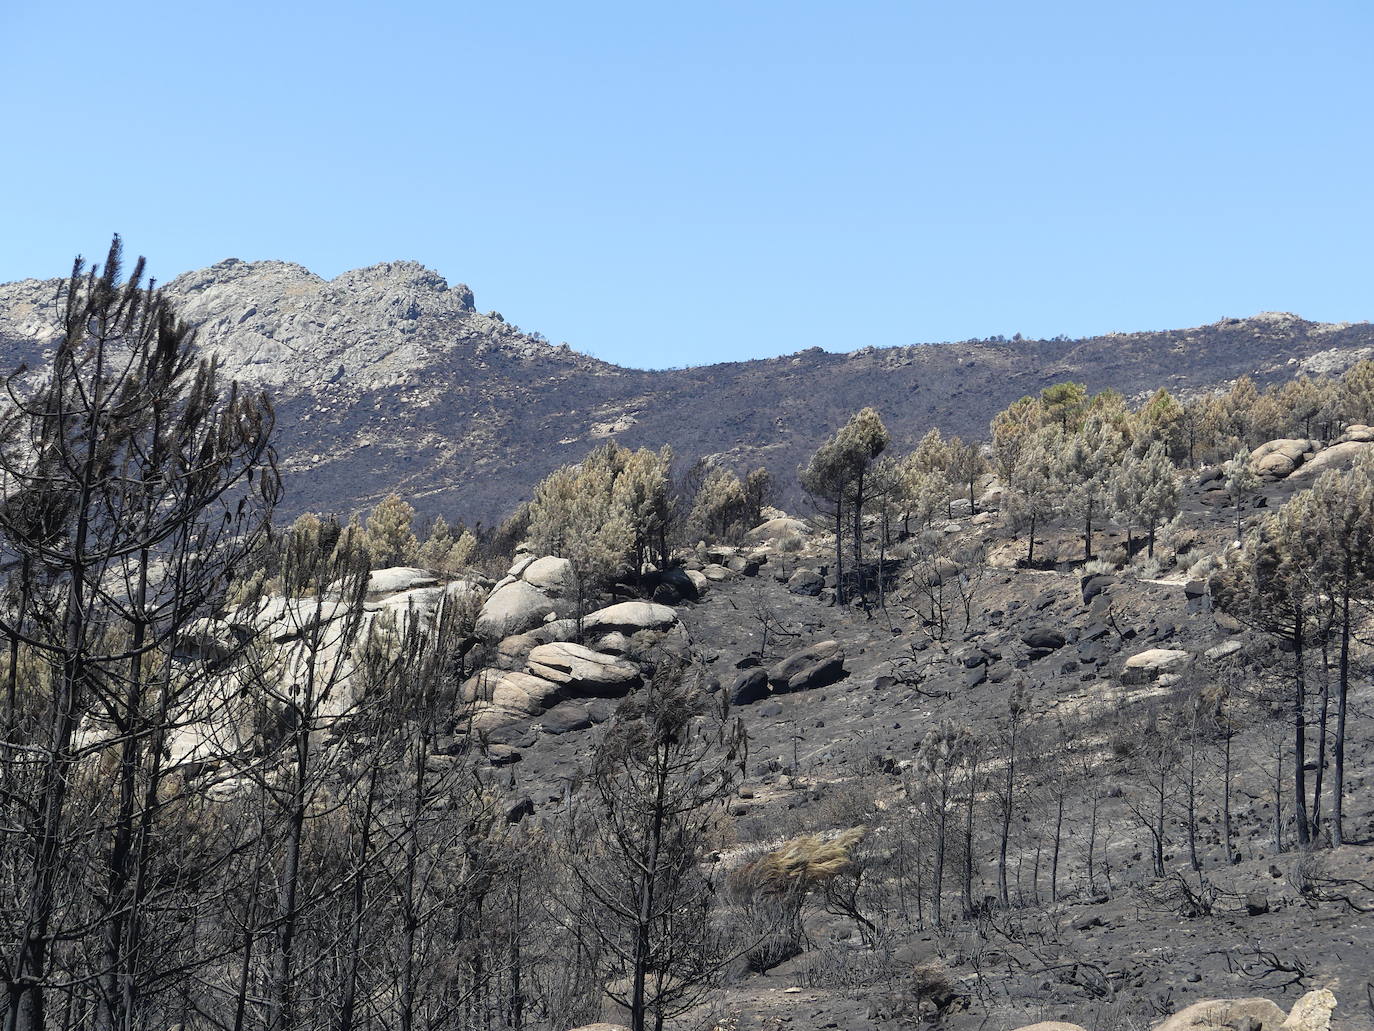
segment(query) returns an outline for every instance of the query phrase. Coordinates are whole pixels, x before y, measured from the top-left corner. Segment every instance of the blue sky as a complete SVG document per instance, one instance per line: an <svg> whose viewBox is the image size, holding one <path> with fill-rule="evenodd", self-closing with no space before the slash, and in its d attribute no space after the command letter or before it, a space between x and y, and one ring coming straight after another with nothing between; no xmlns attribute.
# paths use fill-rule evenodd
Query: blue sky
<svg viewBox="0 0 1374 1031"><path fill-rule="evenodd" d="M588 4L415 2L54 4L0 3L0 102L7 152L0 164L0 281L62 273L76 251L99 255L114 230L164 278L227 257L292 259L326 276L388 259L414 258L475 289L478 307L612 361L646 367L753 358L818 346L833 350L1018 333L1043 336L1192 325L1273 308L1325 320L1371 319L1374 5L1365 2L1013 2Z"/></svg>

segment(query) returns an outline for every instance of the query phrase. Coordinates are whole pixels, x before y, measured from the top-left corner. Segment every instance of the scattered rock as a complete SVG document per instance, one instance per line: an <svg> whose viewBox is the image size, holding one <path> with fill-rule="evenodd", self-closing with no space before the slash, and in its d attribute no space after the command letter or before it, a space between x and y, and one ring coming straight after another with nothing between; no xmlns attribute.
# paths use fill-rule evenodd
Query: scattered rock
<svg viewBox="0 0 1374 1031"><path fill-rule="evenodd" d="M1066 644L1066 638L1063 633L1048 627L1039 627L1030 630L1021 635L1021 641L1032 649L1049 650L1055 650L1062 647Z"/></svg>
<svg viewBox="0 0 1374 1031"><path fill-rule="evenodd" d="M493 767L501 767L520 762L523 757L520 750L509 744L494 743L488 746L486 754L488 760Z"/></svg>
<svg viewBox="0 0 1374 1031"><path fill-rule="evenodd" d="M1241 640L1232 639L1208 649L1204 654L1209 661L1217 661L1235 654L1241 650L1243 646Z"/></svg>
<svg viewBox="0 0 1374 1031"><path fill-rule="evenodd" d="M769 685L767 672L762 668L753 668L745 672L737 679L730 692L730 700L732 705L747 705L766 698L769 694Z"/></svg>
<svg viewBox="0 0 1374 1031"><path fill-rule="evenodd" d="M802 568L796 571L787 581L787 589L794 594L813 597L818 595L824 585L824 579L816 570Z"/></svg>
<svg viewBox="0 0 1374 1031"><path fill-rule="evenodd" d="M527 817L533 816L535 811L533 801L526 796L509 807L506 813L506 822L510 825L518 824Z"/></svg>
<svg viewBox="0 0 1374 1031"><path fill-rule="evenodd" d="M1085 604L1089 603L1118 581L1114 575L1101 573L1087 576L1082 578L1081 583L1082 596Z"/></svg>

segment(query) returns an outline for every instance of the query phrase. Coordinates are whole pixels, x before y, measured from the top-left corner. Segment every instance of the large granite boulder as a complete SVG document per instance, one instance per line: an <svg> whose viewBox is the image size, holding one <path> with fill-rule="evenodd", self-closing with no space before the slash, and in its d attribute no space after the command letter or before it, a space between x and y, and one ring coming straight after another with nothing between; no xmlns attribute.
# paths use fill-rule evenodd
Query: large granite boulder
<svg viewBox="0 0 1374 1031"><path fill-rule="evenodd" d="M413 567L389 567L370 571L366 591L366 601L376 601L391 595L416 588L438 585L439 579L436 574L429 570Z"/></svg>
<svg viewBox="0 0 1374 1031"><path fill-rule="evenodd" d="M1207 1000L1192 1004L1157 1025L1155 1031L1276 1031L1285 1024L1288 1015L1271 1001L1261 998L1245 998L1225 1000Z"/></svg>
<svg viewBox="0 0 1374 1031"><path fill-rule="evenodd" d="M791 536L805 536L810 534L810 528L805 521L788 516L780 516L765 521L747 532L743 539L746 544L765 544L771 541Z"/></svg>
<svg viewBox="0 0 1374 1031"><path fill-rule="evenodd" d="M678 616L673 608L661 604L639 601L628 601L615 604L588 614L582 621L584 633L591 634L617 631L630 635L643 630L664 631L671 629L678 623Z"/></svg>
<svg viewBox="0 0 1374 1031"><path fill-rule="evenodd" d="M529 653L527 670L531 674L561 686L565 694L573 696L620 697L641 683L638 666L574 643L551 643L537 646Z"/></svg>
<svg viewBox="0 0 1374 1031"><path fill-rule="evenodd" d="M479 672L464 682L460 689L460 701L470 707L472 729L477 730L492 730L539 715L559 701L562 696L560 685L531 674L514 671L487 669Z"/></svg>
<svg viewBox="0 0 1374 1031"><path fill-rule="evenodd" d="M1317 451L1319 444L1314 440L1285 438L1273 440L1260 445L1251 452L1250 458L1252 467L1257 474L1268 479L1282 479L1294 472L1305 460L1308 456Z"/></svg>
<svg viewBox="0 0 1374 1031"><path fill-rule="evenodd" d="M539 558L520 558L511 568L507 576L495 585L479 613L475 627L477 636L487 641L496 641L534 629L550 619L571 617L576 613L577 599L576 583L571 564L566 559L547 556Z"/></svg>
<svg viewBox="0 0 1374 1031"><path fill-rule="evenodd" d="M1121 682L1128 684L1144 684L1156 681L1165 675L1181 673L1187 666L1191 657L1189 652L1177 649L1153 648L1132 655L1125 662Z"/></svg>
<svg viewBox="0 0 1374 1031"><path fill-rule="evenodd" d="M1291 475L1295 481L1304 481L1313 479L1328 469L1341 469L1351 467L1361 456L1371 453L1374 443L1356 439L1332 445L1309 459L1303 466Z"/></svg>
<svg viewBox="0 0 1374 1031"><path fill-rule="evenodd" d="M365 610L380 613L413 613L425 620L432 619L438 612L440 605L479 606L485 598L485 588L479 582L460 580L443 585L412 587L387 596L378 601L365 602Z"/></svg>
<svg viewBox="0 0 1374 1031"><path fill-rule="evenodd" d="M1339 442L1374 442L1374 428L1364 424L1349 424Z"/></svg>
<svg viewBox="0 0 1374 1031"><path fill-rule="evenodd" d="M325 625L341 618L349 612L349 606L341 602L322 598L286 598L274 595L263 599L256 604L242 607L232 614L228 622L239 630L249 634L264 634L276 643L297 640Z"/></svg>
<svg viewBox="0 0 1374 1031"><path fill-rule="evenodd" d="M484 604L475 625L476 635L485 640L496 641L531 630L559 614L557 604L536 587L521 580L514 580L496 587Z"/></svg>
<svg viewBox="0 0 1374 1031"><path fill-rule="evenodd" d="M577 596L577 582L574 569L570 561L561 557L546 556L518 562L510 574L539 589L553 599L575 601Z"/></svg>

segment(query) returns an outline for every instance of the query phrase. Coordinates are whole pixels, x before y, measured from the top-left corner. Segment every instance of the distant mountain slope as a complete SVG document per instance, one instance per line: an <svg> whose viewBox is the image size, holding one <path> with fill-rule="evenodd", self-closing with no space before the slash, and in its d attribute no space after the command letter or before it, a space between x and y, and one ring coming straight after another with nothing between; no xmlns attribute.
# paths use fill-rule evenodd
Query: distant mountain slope
<svg viewBox="0 0 1374 1031"><path fill-rule="evenodd" d="M412 497L422 513L491 520L506 514L543 475L611 434L628 446L671 444L679 455L723 455L742 464L765 464L788 480L818 441L859 406L877 405L900 444L914 443L932 424L963 435L981 435L991 414L1020 396L1067 377L1131 394L1164 385L1183 392L1250 374L1262 380L1294 374L1302 365L1335 370L1374 349L1374 325L1328 325L1272 313L1190 329L1047 341L980 341L831 353L816 349L771 359L660 372L612 366L508 325L498 313L478 313L472 292L413 262L385 263L324 280L298 265L275 261L247 263L231 259L172 280L167 291L231 376L270 389L278 407L278 444L288 482L287 515L308 509L346 511L367 506L393 488ZM0 286L0 353L6 366L37 359L55 337L52 301L58 281L28 280ZM644 333L645 354L653 353L652 327Z"/></svg>

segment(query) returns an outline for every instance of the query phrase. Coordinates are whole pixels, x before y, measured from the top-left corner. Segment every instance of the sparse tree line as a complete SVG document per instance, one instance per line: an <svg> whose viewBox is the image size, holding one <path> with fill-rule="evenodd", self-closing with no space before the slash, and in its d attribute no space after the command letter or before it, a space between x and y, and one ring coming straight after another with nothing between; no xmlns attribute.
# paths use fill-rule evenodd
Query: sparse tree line
<svg viewBox="0 0 1374 1031"><path fill-rule="evenodd" d="M965 441L932 428L911 451L894 455L890 433L876 409L864 408L833 433L798 472L798 484L814 503L818 526L832 537L837 601L881 599L890 580L894 544L909 542L901 555L931 558L940 545L927 530L956 513L978 513L980 488L994 487L1003 525L1026 540L1026 564L1037 564L1037 536L1066 521L1081 527L1083 561L1095 558L1094 537L1109 520L1127 529L1127 560L1141 550L1153 560L1158 535L1179 513L1181 469L1205 462L1221 463L1241 535L1243 513L1259 490L1248 450L1267 440L1296 435L1329 441L1347 425L1374 418L1374 362L1364 361L1337 378L1299 378L1260 390L1244 376L1225 392L1178 400L1162 387L1134 409L1112 389L1090 394L1082 384L1063 382L1020 400L993 416L986 441ZM363 521L356 514L344 528L333 517L306 515L301 523L335 546L360 544L374 568L415 564L452 575L479 564L496 573L518 545L570 558L589 594L617 585L644 590L646 572L671 566L675 552L698 541L736 542L762 519L777 490L769 471L759 467L743 475L715 461L682 462L667 448L630 450L609 439L577 463L552 472L501 526L485 530L435 519L423 539L416 532L413 507L396 494L383 499ZM257 576L271 585L270 571L259 567Z"/></svg>
<svg viewBox="0 0 1374 1031"><path fill-rule="evenodd" d="M1343 815L1348 700L1352 676L1352 645L1369 643L1366 624L1374 594L1374 464L1367 455L1349 472L1330 470L1320 474L1312 485L1253 527L1238 548L1225 553L1211 579L1212 595L1219 606L1249 626L1274 638L1288 659L1291 689L1287 707L1292 727L1292 803L1298 844L1305 847L1327 835L1336 846L1346 840ZM1309 738L1315 738L1315 772L1309 795L1307 781ZM1328 767L1332 772L1329 816L1324 811L1323 778Z"/></svg>

